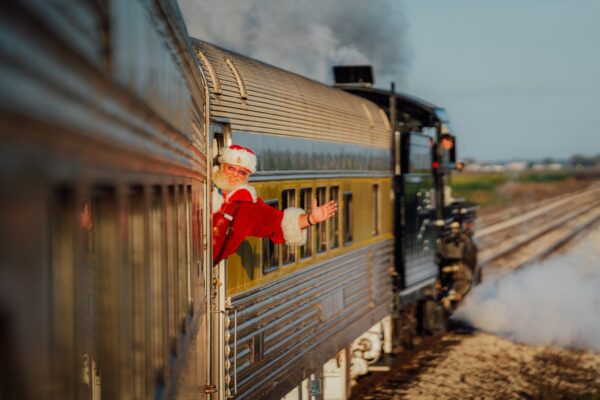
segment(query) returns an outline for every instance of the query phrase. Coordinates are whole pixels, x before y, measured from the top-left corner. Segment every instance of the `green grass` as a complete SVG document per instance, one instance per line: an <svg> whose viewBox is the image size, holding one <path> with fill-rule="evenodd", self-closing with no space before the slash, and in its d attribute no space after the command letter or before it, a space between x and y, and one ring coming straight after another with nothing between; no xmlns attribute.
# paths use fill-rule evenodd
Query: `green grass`
<svg viewBox="0 0 600 400"><path fill-rule="evenodd" d="M548 182L552 182L561 181L567 179L572 176L567 172L563 171L559 171L551 172L543 171L545 172L532 172L522 173L519 177L519 182L542 182L540 183Z"/></svg>
<svg viewBox="0 0 600 400"><path fill-rule="evenodd" d="M569 172L563 171L527 171L518 173L513 172L473 173L454 173L451 178L451 186L455 197L465 198L482 206L493 205L505 205L510 203L516 199L501 190L504 185L509 183L532 184L545 184L552 185L567 179L572 176Z"/></svg>

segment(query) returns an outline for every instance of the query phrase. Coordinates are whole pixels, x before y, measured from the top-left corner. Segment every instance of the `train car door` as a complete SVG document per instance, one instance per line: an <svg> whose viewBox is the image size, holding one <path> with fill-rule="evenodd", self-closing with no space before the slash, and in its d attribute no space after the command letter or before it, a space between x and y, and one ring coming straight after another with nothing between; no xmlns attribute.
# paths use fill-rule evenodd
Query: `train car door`
<svg viewBox="0 0 600 400"><path fill-rule="evenodd" d="M397 205L401 214L401 253L400 266L403 277L403 289L411 289L420 287L433 281L437 275L437 268L435 262L435 231L431 223L435 220L435 203L434 182L431 172L432 160L432 139L428 136L414 132L403 132L401 139L401 176L399 180L401 197Z"/></svg>
<svg viewBox="0 0 600 400"><path fill-rule="evenodd" d="M226 335L226 331L229 325L229 307L230 301L227 301L226 284L227 280L225 259L213 268L213 276L211 292L211 301L213 309L212 327L211 360L211 381L213 393L219 398L228 398L232 396L230 374L230 364L227 359L231 353ZM210 126L211 138L211 152L213 167L218 165L218 158L224 147L228 146L232 144L230 125L225 121L213 121ZM212 212L217 211L213 209Z"/></svg>

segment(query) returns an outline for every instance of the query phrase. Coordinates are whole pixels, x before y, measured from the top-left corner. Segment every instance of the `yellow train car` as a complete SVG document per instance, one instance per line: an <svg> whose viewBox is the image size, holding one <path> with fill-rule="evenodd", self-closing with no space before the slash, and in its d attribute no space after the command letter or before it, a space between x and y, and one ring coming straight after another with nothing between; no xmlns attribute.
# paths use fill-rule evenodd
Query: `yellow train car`
<svg viewBox="0 0 600 400"><path fill-rule="evenodd" d="M249 238L227 261L224 273L226 307L229 315L226 336L225 389L241 398L281 398L301 381L322 368L327 360L348 349L353 340L389 314L392 302L393 236L391 154L391 134L389 120L383 111L371 102L297 75L194 39L193 47L207 75L211 98L211 129L216 146L233 143L249 147L258 155L258 171L250 179L265 203L281 209L292 206L308 209L313 197L321 204L329 200L336 200L340 206L337 216L326 223L309 228L307 245L300 247L272 244L267 239Z"/></svg>

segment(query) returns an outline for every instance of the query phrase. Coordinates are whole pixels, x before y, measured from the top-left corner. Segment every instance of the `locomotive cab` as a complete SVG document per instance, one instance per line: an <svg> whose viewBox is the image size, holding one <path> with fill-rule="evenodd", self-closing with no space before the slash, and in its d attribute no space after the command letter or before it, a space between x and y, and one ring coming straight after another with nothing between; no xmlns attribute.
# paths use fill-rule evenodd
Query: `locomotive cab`
<svg viewBox="0 0 600 400"><path fill-rule="evenodd" d="M352 83L341 81L335 85L343 90L368 99L374 102L387 112L392 126L393 141L394 201L394 230L396 239L395 256L397 301L396 316L400 322L413 318L405 314L413 312L407 304L417 304L417 332L437 331L444 325L439 306L452 298L450 304L454 305L461 296L449 297L450 293L461 292L464 296L474 281L480 280L480 274L476 267L476 247L472 240L472 227L475 216L475 206L453 198L449 185L451 172L456 168L456 138L451 132L449 117L444 109L408 95L396 92L393 82L390 90L377 89L363 82ZM460 232L461 243L456 247L443 241L448 238L454 243L456 235L451 232ZM454 266L457 260L469 267L457 269L465 273L459 274ZM342 75L338 67L336 77L352 76L351 72ZM454 210L466 210L466 214L456 214Z"/></svg>

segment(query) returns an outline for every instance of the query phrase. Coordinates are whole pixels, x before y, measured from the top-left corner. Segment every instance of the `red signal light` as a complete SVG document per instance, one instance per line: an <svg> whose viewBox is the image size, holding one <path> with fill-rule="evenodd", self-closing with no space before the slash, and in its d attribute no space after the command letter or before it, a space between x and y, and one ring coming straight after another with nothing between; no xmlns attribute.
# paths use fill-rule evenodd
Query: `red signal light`
<svg viewBox="0 0 600 400"><path fill-rule="evenodd" d="M438 169L439 167L439 163L436 161L435 160L432 164L432 168L434 169Z"/></svg>

